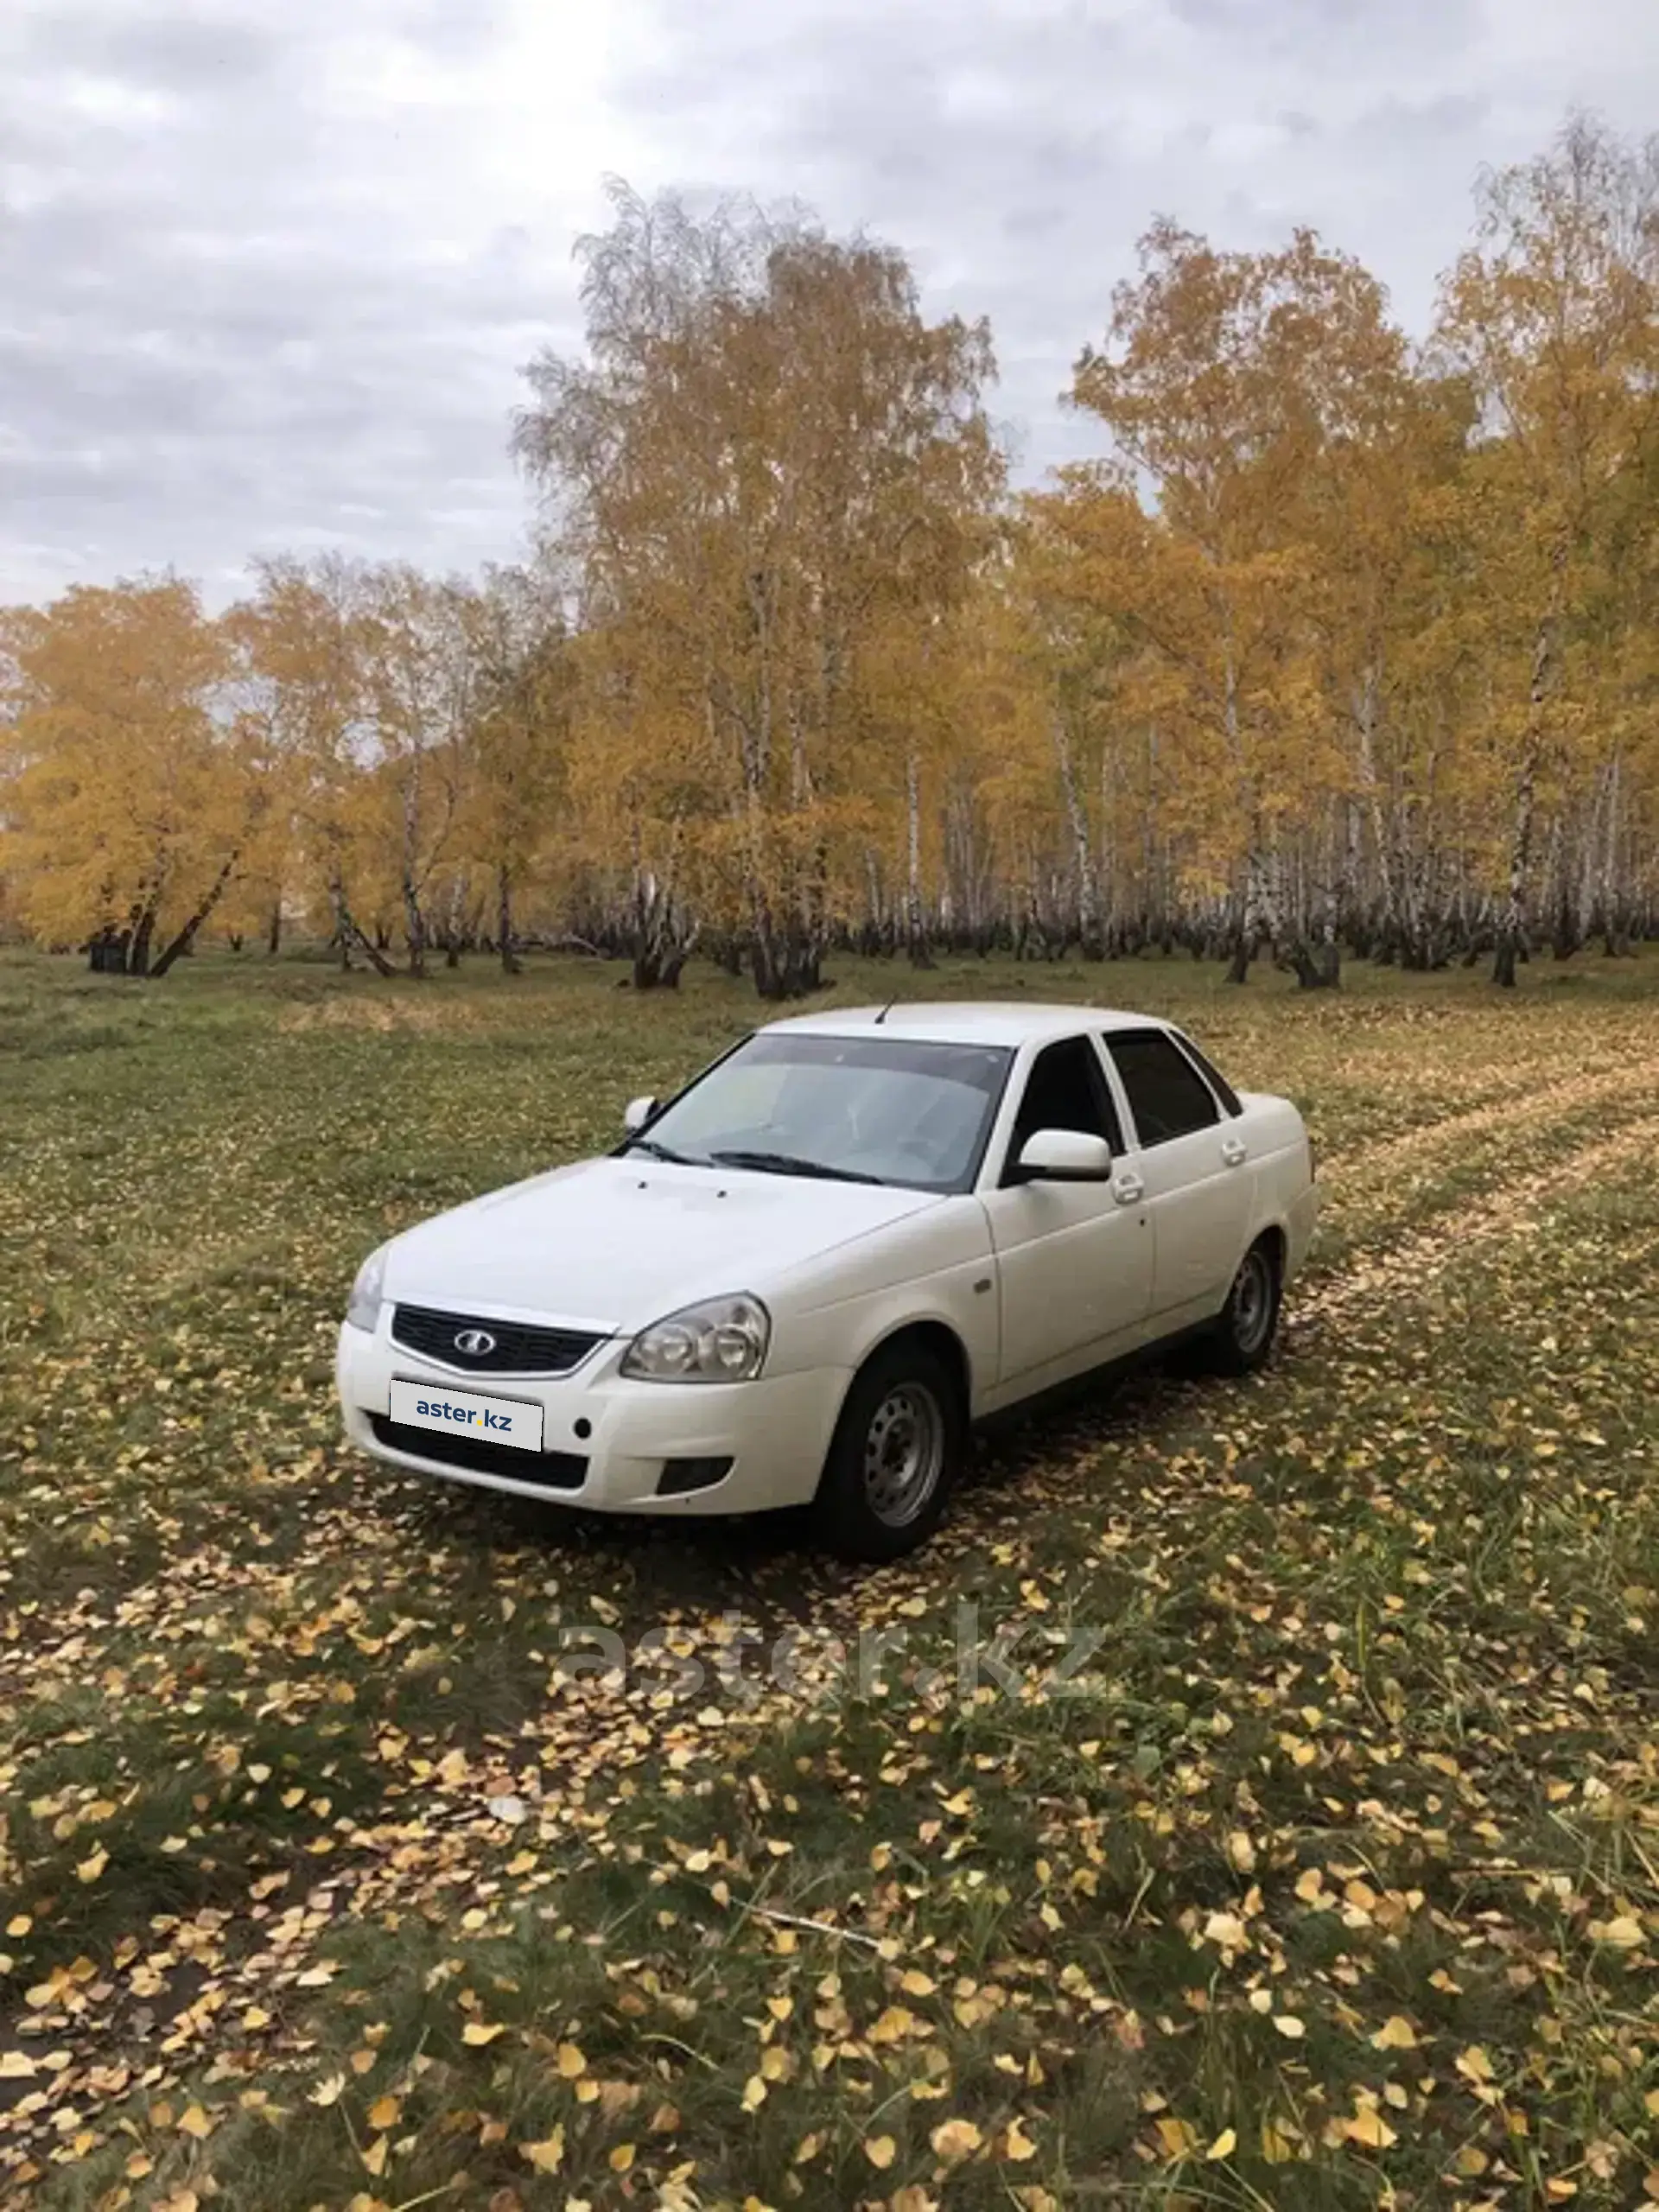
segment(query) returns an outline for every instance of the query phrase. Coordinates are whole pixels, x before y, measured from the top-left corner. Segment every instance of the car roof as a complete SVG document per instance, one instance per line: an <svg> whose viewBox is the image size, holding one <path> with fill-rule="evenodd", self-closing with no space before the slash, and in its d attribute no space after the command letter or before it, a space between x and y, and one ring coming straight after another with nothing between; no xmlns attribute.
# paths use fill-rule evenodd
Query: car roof
<svg viewBox="0 0 1659 2212"><path fill-rule="evenodd" d="M786 1030L833 1036L856 1036L879 1026L881 1033L896 1039L1010 1046L1092 1032L1164 1025L1144 1013L1072 1004L960 1001L948 1001L894 1002L885 1010L875 1005L795 1016L766 1026L767 1034Z"/></svg>

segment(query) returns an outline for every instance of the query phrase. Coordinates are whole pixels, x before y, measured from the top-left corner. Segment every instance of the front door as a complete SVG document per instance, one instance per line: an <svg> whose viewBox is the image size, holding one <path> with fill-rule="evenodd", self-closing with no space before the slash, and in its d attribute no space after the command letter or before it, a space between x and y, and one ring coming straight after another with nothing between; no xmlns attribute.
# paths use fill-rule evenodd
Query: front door
<svg viewBox="0 0 1659 2212"><path fill-rule="evenodd" d="M1145 1207L1122 1202L1111 1181L1071 1183L1023 1179L1016 1165L1026 1140L1038 1129L1057 1128L1103 1136L1118 1157L1124 1144L1099 1053L1091 1038L1080 1034L1044 1046L1032 1063L995 1187L982 1192L997 1267L1001 1313L1000 1389L1029 1377L1034 1389L1106 1359L1148 1312L1152 1294L1153 1246Z"/></svg>

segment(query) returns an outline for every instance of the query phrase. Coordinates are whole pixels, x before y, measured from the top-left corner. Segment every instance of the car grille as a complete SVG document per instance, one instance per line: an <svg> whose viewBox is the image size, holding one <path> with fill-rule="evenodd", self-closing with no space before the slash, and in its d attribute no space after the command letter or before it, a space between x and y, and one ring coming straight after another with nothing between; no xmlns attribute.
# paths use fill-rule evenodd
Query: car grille
<svg viewBox="0 0 1659 2212"><path fill-rule="evenodd" d="M539 1452L403 1424L372 1412L369 1423L378 1440L389 1448L476 1473L502 1477L549 1490L574 1491L582 1488L589 1463L586 1456L564 1452Z"/></svg>
<svg viewBox="0 0 1659 2212"><path fill-rule="evenodd" d="M391 1334L394 1342L461 1373L563 1374L576 1367L604 1338L601 1333L550 1327L436 1310L400 1303L394 1309ZM471 1353L457 1347L457 1336L478 1331L493 1340L488 1351Z"/></svg>

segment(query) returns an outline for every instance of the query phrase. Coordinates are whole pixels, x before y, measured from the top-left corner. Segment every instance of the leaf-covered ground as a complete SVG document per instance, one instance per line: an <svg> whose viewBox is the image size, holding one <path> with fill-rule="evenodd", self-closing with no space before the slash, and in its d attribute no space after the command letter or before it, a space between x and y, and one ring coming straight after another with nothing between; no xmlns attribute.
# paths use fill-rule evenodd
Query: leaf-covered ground
<svg viewBox="0 0 1659 2212"><path fill-rule="evenodd" d="M388 1231L486 1185L609 1141L626 1096L680 1077L753 1018L740 987L700 975L677 1002L637 1000L599 965L389 986L305 965L194 962L152 989L15 955L0 968L0 2195L46 2206L891 2207L1630 2207L1659 2188L1659 960L1532 967L1512 998L1463 975L1404 979L1355 969L1340 997L1301 999L1270 976L1230 994L1191 964L842 971L842 1003L907 989L1109 998L1187 1019L1242 1082L1295 1094L1319 1138L1326 1225L1274 1366L1243 1388L1152 1371L991 1435L945 1535L910 1567L862 1573L815 1559L791 1521L667 1529L575 1519L392 1476L340 1448L329 1393L333 1331L356 1259Z"/></svg>

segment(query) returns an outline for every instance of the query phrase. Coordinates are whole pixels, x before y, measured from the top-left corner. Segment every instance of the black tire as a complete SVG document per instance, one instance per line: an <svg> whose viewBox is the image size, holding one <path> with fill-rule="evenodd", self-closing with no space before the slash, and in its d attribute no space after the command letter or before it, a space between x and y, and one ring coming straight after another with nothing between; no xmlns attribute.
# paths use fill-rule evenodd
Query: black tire
<svg viewBox="0 0 1659 2212"><path fill-rule="evenodd" d="M827 1456L813 1507L814 1532L823 1546L847 1558L880 1563L902 1557L924 1544L940 1522L963 1458L967 1426L959 1380L949 1363L921 1339L900 1338L876 1352L855 1376L849 1390Z"/></svg>
<svg viewBox="0 0 1659 2212"><path fill-rule="evenodd" d="M1281 1272L1276 1241L1265 1236L1250 1246L1234 1277L1226 1301L1206 1340L1207 1363L1215 1372L1241 1376L1262 1367L1271 1356L1281 1306Z"/></svg>

